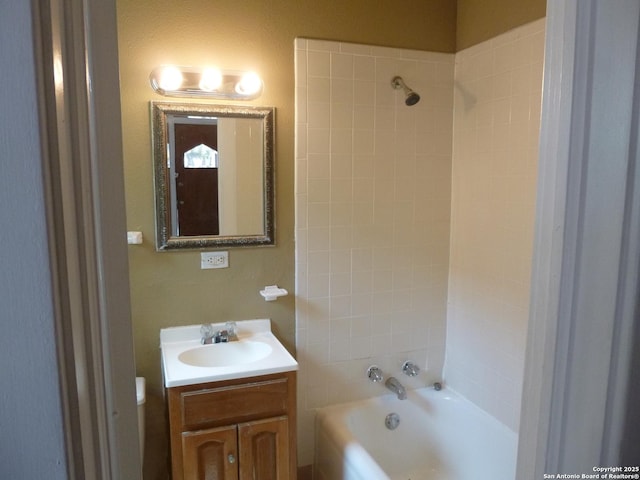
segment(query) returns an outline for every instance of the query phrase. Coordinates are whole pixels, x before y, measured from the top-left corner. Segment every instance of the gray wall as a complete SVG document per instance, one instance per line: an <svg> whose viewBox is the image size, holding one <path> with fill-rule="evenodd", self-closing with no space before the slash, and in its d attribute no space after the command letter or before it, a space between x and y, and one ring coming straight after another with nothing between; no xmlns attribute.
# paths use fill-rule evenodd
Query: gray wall
<svg viewBox="0 0 640 480"><path fill-rule="evenodd" d="M3 436L0 448L0 479L66 479L67 475L55 348L51 282L45 218L37 111L31 15L31 2L0 1L0 62L3 78L0 94L0 162L2 173L0 177L0 295L2 333L0 340L0 427Z"/></svg>

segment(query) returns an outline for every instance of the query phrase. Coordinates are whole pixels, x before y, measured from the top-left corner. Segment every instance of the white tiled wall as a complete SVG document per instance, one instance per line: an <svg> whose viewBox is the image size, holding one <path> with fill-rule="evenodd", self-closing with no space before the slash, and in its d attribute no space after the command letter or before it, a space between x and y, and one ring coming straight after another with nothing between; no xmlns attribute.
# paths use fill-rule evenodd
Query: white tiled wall
<svg viewBox="0 0 640 480"><path fill-rule="evenodd" d="M441 376L446 348L445 380L447 384L517 431L518 427L529 299L545 23L540 20L453 55L303 39L296 39L296 342L299 365L299 465L311 464L313 457L313 413L317 407L384 393L384 388L365 379L366 367L376 362L387 374L400 375L399 366L408 358L425 368L418 380L398 377L410 387L422 386ZM402 93L391 88L390 79L399 74L423 97L415 107L405 107Z"/></svg>
<svg viewBox="0 0 640 480"><path fill-rule="evenodd" d="M440 378L444 358L449 239L454 55L314 40L296 39L296 344L299 364L299 465L313 463L313 414L316 407L385 393L384 386L367 381L365 373L368 365L376 363L389 375L396 375L411 388ZM416 106L405 106L403 93L391 88L391 78L398 74L423 97ZM400 373L400 365L409 358L424 368L421 376L411 380Z"/></svg>
<svg viewBox="0 0 640 480"><path fill-rule="evenodd" d="M447 384L517 431L519 420L529 302L530 272L533 237L545 22L541 19L458 53L456 57L454 97L454 147L452 177L451 245L445 376Z"/></svg>

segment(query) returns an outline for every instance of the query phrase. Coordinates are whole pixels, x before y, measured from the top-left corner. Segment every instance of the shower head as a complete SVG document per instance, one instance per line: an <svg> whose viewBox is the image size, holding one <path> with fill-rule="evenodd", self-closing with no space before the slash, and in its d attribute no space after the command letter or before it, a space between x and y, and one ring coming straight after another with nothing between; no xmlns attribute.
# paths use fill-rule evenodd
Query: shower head
<svg viewBox="0 0 640 480"><path fill-rule="evenodd" d="M401 89L404 91L406 98L404 103L408 106L412 106L416 104L420 100L420 96L406 85L403 80L401 76L396 76L392 79L391 84L394 89Z"/></svg>

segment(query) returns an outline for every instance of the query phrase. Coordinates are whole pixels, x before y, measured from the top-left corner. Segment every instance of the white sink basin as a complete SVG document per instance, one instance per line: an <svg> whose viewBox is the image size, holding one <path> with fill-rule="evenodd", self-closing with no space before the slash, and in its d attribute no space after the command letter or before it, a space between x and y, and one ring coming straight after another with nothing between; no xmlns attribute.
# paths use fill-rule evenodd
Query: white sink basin
<svg viewBox="0 0 640 480"><path fill-rule="evenodd" d="M265 375L297 370L298 364L271 331L270 319L236 321L238 341L208 345L201 345L200 325L193 325L160 329L160 340L162 356L162 366L165 388ZM214 330L224 329L225 323L214 324Z"/></svg>
<svg viewBox="0 0 640 480"><path fill-rule="evenodd" d="M265 343L257 341L244 340L225 343L212 344L189 349L183 352L178 355L178 360L188 365L199 367L223 367L251 363L263 359L270 354L273 350L271 346Z"/></svg>

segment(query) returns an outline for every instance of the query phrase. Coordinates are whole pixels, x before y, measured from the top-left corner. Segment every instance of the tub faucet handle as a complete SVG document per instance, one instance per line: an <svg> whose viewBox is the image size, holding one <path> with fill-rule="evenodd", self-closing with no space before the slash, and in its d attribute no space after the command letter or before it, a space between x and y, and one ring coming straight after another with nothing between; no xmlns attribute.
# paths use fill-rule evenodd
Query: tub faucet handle
<svg viewBox="0 0 640 480"><path fill-rule="evenodd" d="M420 371L420 368L414 363L410 361L406 361L402 366L402 372L407 375L411 377L417 376Z"/></svg>
<svg viewBox="0 0 640 480"><path fill-rule="evenodd" d="M367 376L369 380L376 383L384 381L383 380L383 376L382 371L378 366L374 365L371 365L367 370Z"/></svg>

